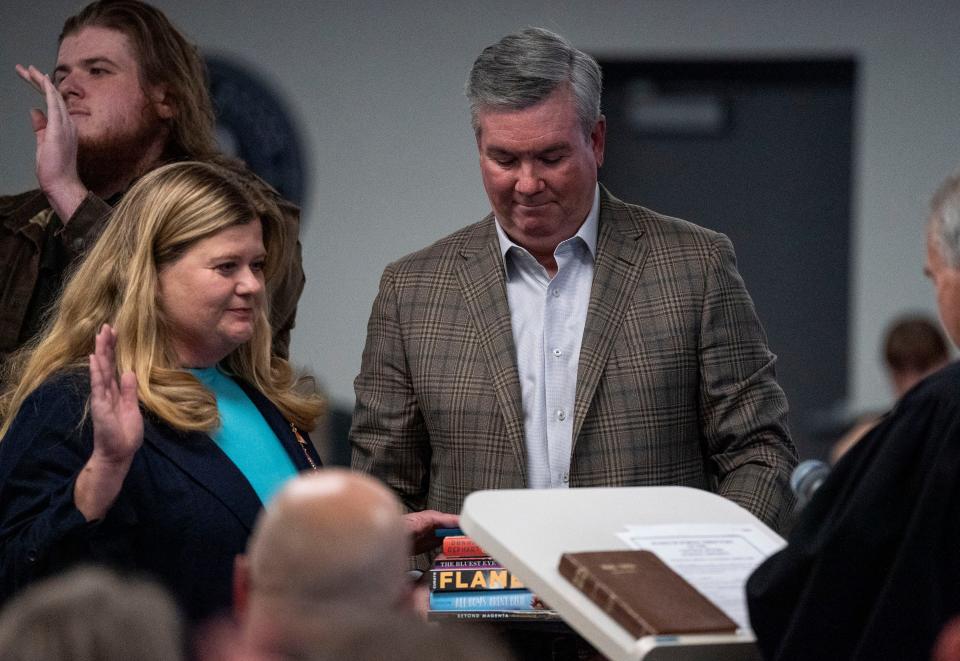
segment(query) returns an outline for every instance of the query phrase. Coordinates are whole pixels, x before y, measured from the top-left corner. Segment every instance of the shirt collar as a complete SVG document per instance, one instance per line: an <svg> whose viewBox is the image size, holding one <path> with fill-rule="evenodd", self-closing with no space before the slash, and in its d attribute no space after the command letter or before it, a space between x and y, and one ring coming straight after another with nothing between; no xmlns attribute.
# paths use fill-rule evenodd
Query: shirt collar
<svg viewBox="0 0 960 661"><path fill-rule="evenodd" d="M599 185L596 185L592 206L584 221L573 238L579 237L587 247L594 259L596 258L596 248L599 220ZM495 224L501 256L506 270L507 265L506 256L510 249L515 247L521 250L526 250L511 240L502 227L500 219L495 217Z"/></svg>

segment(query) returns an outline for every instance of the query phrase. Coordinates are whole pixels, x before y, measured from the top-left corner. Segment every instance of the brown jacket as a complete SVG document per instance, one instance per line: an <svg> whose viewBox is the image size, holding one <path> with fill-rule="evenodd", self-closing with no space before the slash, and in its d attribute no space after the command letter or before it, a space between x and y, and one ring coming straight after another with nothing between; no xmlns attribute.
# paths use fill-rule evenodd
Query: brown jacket
<svg viewBox="0 0 960 661"><path fill-rule="evenodd" d="M0 364L29 337L23 337L23 330L40 271L41 252L49 231L53 213L46 198L40 190L35 190L17 195L0 197ZM270 214L279 217L287 235L282 243L284 256L280 261L280 271L268 284L271 324L274 331L274 351L285 358L288 354L290 334L295 322L296 307L305 282L301 261L301 248L299 240L299 208L285 200L268 184L241 165L230 162L229 166L247 184L261 215ZM111 206L93 194L89 194L66 225L57 232L56 236L69 263L74 264L95 240L107 221Z"/></svg>
<svg viewBox="0 0 960 661"><path fill-rule="evenodd" d="M774 361L750 298L737 271L732 246L724 235L617 200L602 188L595 272L578 367L570 487L680 485L712 490L744 507L776 530L782 526L792 503L787 481L797 458L785 422L787 402L775 379ZM355 382L357 399L351 434L354 468L376 475L396 490L408 508L458 512L466 495L478 489L526 488L526 467L521 392L503 268L492 215L386 267L371 314L360 373Z"/></svg>

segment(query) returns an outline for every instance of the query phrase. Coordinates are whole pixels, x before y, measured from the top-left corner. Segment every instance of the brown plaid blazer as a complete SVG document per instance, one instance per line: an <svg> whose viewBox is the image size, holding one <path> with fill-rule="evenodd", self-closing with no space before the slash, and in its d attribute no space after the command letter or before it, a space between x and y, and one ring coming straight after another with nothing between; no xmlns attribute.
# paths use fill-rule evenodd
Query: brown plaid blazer
<svg viewBox="0 0 960 661"><path fill-rule="evenodd" d="M732 245L724 235L623 202L602 189L594 279L578 367L570 486L683 485L715 491L746 508L775 529L780 527L793 501L786 483L797 458L785 424L786 398L775 380L774 361L751 300L738 273ZM466 495L476 490L527 486L521 396L502 261L492 215L386 267L370 318L360 374L355 381L356 403L351 434L354 468L375 475L396 490L408 508L458 512Z"/></svg>

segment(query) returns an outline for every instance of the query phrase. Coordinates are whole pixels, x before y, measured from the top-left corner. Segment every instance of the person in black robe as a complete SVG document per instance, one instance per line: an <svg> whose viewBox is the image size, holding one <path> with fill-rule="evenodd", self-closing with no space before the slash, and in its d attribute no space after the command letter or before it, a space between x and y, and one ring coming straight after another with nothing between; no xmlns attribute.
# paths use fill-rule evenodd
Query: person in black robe
<svg viewBox="0 0 960 661"><path fill-rule="evenodd" d="M803 511L791 531L786 548L766 560L748 580L747 593L751 624L764 658L779 661L794 659L929 659L938 635L952 616L960 612L960 365L952 364L925 379L908 392L895 407L856 447L843 457ZM960 175L946 180L934 198L929 226L926 273L934 283L941 320L955 345L960 337Z"/></svg>

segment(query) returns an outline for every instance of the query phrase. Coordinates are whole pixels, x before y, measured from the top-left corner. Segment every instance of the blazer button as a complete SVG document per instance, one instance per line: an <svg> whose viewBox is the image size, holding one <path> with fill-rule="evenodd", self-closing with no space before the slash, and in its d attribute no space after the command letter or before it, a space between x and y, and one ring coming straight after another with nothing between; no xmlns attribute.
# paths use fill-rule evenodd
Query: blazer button
<svg viewBox="0 0 960 661"><path fill-rule="evenodd" d="M32 548L27 551L26 555L28 563L33 564L37 562L39 555L37 549Z"/></svg>
<svg viewBox="0 0 960 661"><path fill-rule="evenodd" d="M81 251L84 246L84 239L77 236L71 243L73 250L77 252Z"/></svg>

